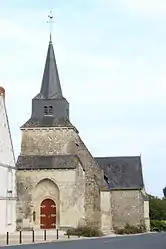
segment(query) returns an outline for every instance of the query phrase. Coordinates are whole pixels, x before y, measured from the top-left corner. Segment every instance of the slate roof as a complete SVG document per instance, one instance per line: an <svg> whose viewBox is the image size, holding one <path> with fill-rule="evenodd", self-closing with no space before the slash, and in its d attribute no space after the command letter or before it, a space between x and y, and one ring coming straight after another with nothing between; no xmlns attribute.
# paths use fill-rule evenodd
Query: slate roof
<svg viewBox="0 0 166 249"><path fill-rule="evenodd" d="M98 164L104 172L103 186L100 186L106 190L111 189L109 190L122 189L140 189L144 188L141 160L140 157L96 157L95 159ZM52 169L75 169L79 163L82 163L77 155L67 155L45 156L28 156L20 155L17 160L16 167L19 170Z"/></svg>
<svg viewBox="0 0 166 249"><path fill-rule="evenodd" d="M35 97L40 99L42 98L47 99L63 98L62 93L59 77L58 70L55 57L53 46L51 39L51 36L50 38L49 45L47 54L44 72L42 82L40 93Z"/></svg>
<svg viewBox="0 0 166 249"><path fill-rule="evenodd" d="M65 155L47 156L28 156L22 155L20 156L19 156L16 164L16 168L19 170L28 170L33 169L31 170L40 169L75 169L78 164L80 161L77 155Z"/></svg>
<svg viewBox="0 0 166 249"><path fill-rule="evenodd" d="M44 70L40 93L35 96L32 100L32 112L31 117L21 128L45 127L69 127L73 127L69 120L69 104L67 100L63 96L59 77L57 65L53 46L51 38L50 38ZM49 113L50 108L51 108L51 112Z"/></svg>
<svg viewBox="0 0 166 249"><path fill-rule="evenodd" d="M141 161L140 157L96 157L95 159L100 167L103 169L104 173L108 180L107 180L110 189L142 189L144 186L143 180L142 169Z"/></svg>
<svg viewBox="0 0 166 249"><path fill-rule="evenodd" d="M42 127L61 127L74 128L77 132L77 129L71 124L69 120L57 120L55 117L51 116L43 116L43 117L39 119L40 118L35 118L31 117L25 124L21 126L21 128L25 128Z"/></svg>

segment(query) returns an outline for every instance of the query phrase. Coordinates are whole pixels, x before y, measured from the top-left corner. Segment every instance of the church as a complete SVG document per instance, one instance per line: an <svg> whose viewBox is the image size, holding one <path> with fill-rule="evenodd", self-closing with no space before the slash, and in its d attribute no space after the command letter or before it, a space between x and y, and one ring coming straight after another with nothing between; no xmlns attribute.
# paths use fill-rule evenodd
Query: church
<svg viewBox="0 0 166 249"><path fill-rule="evenodd" d="M69 103L63 94L51 36L50 37L40 92L32 99L32 111L31 116L28 121L21 126L22 137L21 146L21 150L16 163L17 198L16 217L17 229L61 229L82 226L89 226L97 228L108 234L114 231L114 229L124 227L126 223L133 225L145 225L149 231L149 204L144 185L141 160L141 156L129 157L100 157L94 158L82 140L76 127L70 121L70 112Z"/></svg>

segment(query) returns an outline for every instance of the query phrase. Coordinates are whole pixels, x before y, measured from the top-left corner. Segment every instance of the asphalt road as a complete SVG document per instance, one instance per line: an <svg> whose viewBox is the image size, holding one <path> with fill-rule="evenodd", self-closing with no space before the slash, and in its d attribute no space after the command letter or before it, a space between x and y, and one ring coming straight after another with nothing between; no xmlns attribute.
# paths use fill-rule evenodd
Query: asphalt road
<svg viewBox="0 0 166 249"><path fill-rule="evenodd" d="M6 248L10 249L166 249L166 233L156 233L154 234L146 234L133 236L129 236L115 237L95 239L81 240L71 241L59 242L44 244L25 245L13 246L9 246ZM1 248L5 248L5 247L0 247Z"/></svg>

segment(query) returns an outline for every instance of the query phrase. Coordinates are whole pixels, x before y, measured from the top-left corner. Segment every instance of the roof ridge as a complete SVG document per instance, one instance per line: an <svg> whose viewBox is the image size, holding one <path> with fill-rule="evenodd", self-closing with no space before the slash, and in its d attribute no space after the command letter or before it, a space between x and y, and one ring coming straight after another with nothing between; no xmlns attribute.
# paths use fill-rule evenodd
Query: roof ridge
<svg viewBox="0 0 166 249"><path fill-rule="evenodd" d="M106 156L101 157L103 156L99 157L98 156L96 157L93 158L99 158L103 159L106 158L104 159L109 158L140 158L140 154L139 156L108 156L104 157Z"/></svg>

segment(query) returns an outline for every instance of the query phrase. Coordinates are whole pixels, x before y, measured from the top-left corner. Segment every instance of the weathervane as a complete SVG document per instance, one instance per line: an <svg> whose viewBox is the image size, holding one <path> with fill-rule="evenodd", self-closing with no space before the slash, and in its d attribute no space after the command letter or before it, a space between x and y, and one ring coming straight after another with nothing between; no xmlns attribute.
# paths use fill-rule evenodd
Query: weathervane
<svg viewBox="0 0 166 249"><path fill-rule="evenodd" d="M49 16L48 14L49 21L46 22L50 24L50 42L51 40L52 28L54 21L53 22L54 15L53 17L52 12L51 10Z"/></svg>

